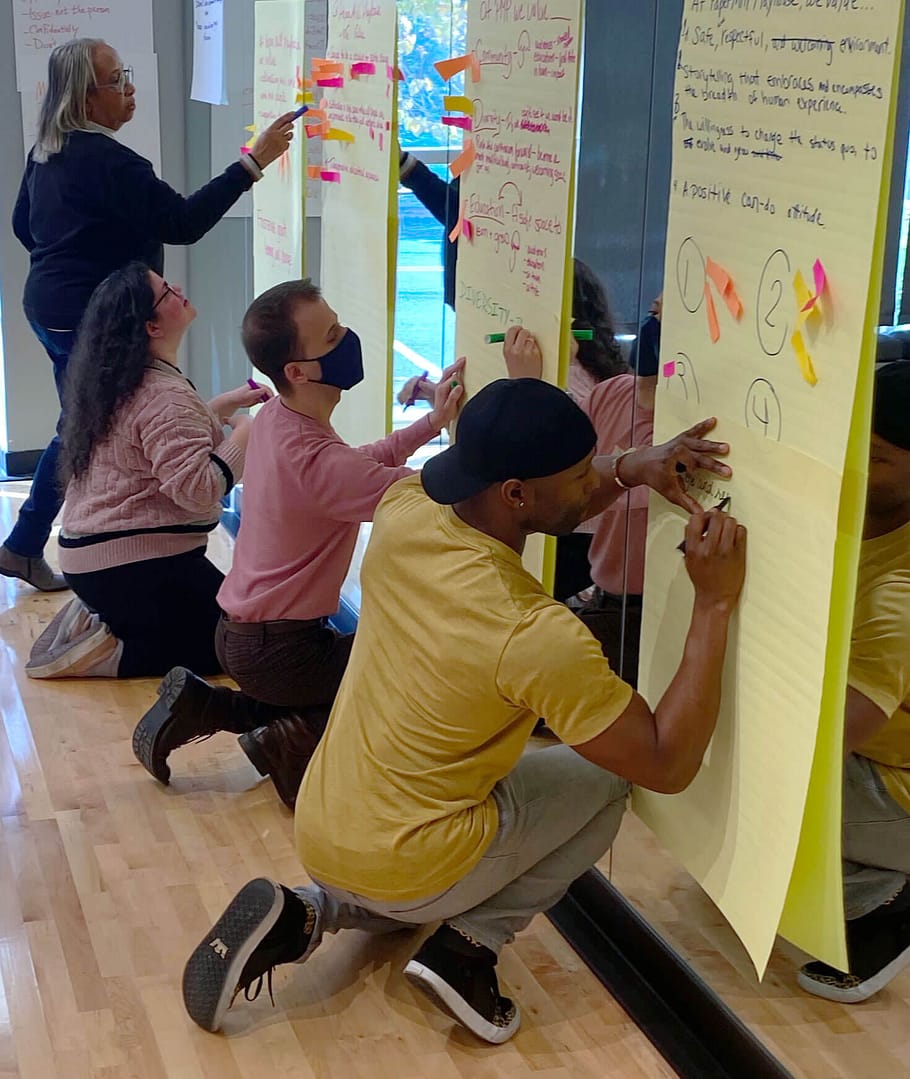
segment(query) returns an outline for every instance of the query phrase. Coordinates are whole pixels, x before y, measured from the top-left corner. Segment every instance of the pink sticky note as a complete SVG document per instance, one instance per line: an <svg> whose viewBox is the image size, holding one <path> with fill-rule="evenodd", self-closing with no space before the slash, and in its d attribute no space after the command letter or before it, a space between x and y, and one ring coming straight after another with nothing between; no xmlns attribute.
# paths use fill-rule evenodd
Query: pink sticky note
<svg viewBox="0 0 910 1079"><path fill-rule="evenodd" d="M318 87L341 88L344 86L344 78L340 76L333 76L335 77L317 78L316 83Z"/></svg>
<svg viewBox="0 0 910 1079"><path fill-rule="evenodd" d="M813 269L816 297L820 297L827 286L827 278L825 269L821 261L817 259L814 264Z"/></svg>
<svg viewBox="0 0 910 1079"><path fill-rule="evenodd" d="M462 234L468 242L473 242L473 225L469 219L465 218L462 224Z"/></svg>
<svg viewBox="0 0 910 1079"><path fill-rule="evenodd" d="M442 122L444 126L456 127L468 131L473 131L473 121L471 117L467 116L442 116Z"/></svg>
<svg viewBox="0 0 910 1079"><path fill-rule="evenodd" d="M663 366L663 374L665 378L673 378L676 372L676 365L675 361L668 361Z"/></svg>
<svg viewBox="0 0 910 1079"><path fill-rule="evenodd" d="M351 65L351 75L356 78L365 75L373 75L376 71L376 63L363 61L357 62Z"/></svg>
<svg viewBox="0 0 910 1079"><path fill-rule="evenodd" d="M241 155L245 155L251 152L249 146L243 145L240 149Z"/></svg>
<svg viewBox="0 0 910 1079"><path fill-rule="evenodd" d="M337 183L341 183L341 175L339 171L324 169L321 172L321 180L324 182Z"/></svg>

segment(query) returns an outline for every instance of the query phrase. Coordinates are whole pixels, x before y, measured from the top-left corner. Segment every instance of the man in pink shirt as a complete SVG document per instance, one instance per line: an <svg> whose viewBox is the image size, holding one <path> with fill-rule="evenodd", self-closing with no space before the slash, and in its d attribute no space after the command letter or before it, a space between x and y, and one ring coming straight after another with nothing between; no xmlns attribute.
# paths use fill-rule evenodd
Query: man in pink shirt
<svg viewBox="0 0 910 1079"><path fill-rule="evenodd" d="M413 472L403 462L455 418L463 392L460 377L463 360L446 370L436 391L433 409L410 426L372 444L352 448L331 428L331 416L343 393L364 379L360 342L353 330L343 327L314 284L305 279L276 285L254 301L243 318L243 344L254 366L273 381L279 394L264 405L252 426L246 460L243 515L230 571L217 597L224 614L216 633L216 649L223 668L240 686L242 693L208 685L183 667L170 671L159 688L159 701L142 717L133 736L134 753L151 774L166 784L170 778L167 756L172 749L223 730L240 734L241 747L261 773L270 775L282 800L292 809L302 775L324 729L350 653L353 637L338 634L327 621L337 610L361 523L369 520L388 486Z"/></svg>

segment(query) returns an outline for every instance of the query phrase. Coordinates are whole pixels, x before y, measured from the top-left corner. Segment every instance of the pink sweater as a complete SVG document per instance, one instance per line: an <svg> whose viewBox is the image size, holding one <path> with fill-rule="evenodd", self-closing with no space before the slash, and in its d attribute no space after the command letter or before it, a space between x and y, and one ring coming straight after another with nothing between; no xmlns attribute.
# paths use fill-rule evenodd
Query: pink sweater
<svg viewBox="0 0 910 1079"><path fill-rule="evenodd" d="M592 581L605 592L615 595L627 594L642 595L643 589L644 563L648 513L648 488L643 486L634 489L619 498L595 519L596 527L590 550ZM597 434L596 454L611 455L618 450L652 445L654 413L641 407L636 399L634 374L623 374L598 384L581 406L591 420Z"/></svg>
<svg viewBox="0 0 910 1079"><path fill-rule="evenodd" d="M63 572L85 573L143 560L178 554L207 544L207 535L219 522L222 497L229 488L228 474L239 480L245 462L242 448L225 442L222 425L181 372L165 362L154 360L134 396L119 409L107 435L94 449L88 470L67 486L60 540L60 564Z"/></svg>
<svg viewBox="0 0 910 1079"><path fill-rule="evenodd" d="M262 407L253 424L248 449L241 525L235 546L232 567L218 594L218 603L232 621L251 623L288 619L307 620L333 615L339 607L340 592L356 543L360 522L371 521L377 504L390 485L413 472L402 463L435 435L427 416L375 443L355 448L344 442L333 429L290 409L277 396Z"/></svg>

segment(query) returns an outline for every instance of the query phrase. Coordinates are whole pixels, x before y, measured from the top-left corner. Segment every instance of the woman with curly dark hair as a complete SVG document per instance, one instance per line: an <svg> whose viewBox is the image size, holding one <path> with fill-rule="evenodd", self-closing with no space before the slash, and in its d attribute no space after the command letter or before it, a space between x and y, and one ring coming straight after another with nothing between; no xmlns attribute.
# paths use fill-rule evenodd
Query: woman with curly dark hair
<svg viewBox="0 0 910 1079"><path fill-rule="evenodd" d="M33 678L147 676L161 674L180 663L209 674L220 670L214 651L214 632L220 613L214 598L224 577L205 557L208 533L218 525L222 498L242 472L250 420L236 411L260 400L264 391L244 386L204 403L178 367L177 351L196 311L182 292L136 261L108 276L95 290L86 310L67 372L60 477L66 488L60 547L60 566L77 597L62 609L35 643L25 672Z"/></svg>
<svg viewBox="0 0 910 1079"><path fill-rule="evenodd" d="M579 341L570 365L568 391L576 401L585 397L599 383L620 374L629 373L629 367L623 358L621 348L615 336L613 319L604 287L591 268L577 257L573 261L574 268L573 303L572 308L573 330L593 330L593 340Z"/></svg>

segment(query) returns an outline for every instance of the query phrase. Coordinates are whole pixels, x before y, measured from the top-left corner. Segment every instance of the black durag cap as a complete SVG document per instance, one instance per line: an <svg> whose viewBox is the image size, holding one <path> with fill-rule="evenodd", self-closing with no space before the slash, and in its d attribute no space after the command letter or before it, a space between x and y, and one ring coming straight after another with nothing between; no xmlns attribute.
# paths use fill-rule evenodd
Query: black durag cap
<svg viewBox="0 0 910 1079"><path fill-rule="evenodd" d="M873 433L885 441L903 450L910 450L910 360L893 363L879 369L875 377L875 396L873 416Z"/></svg>
<svg viewBox="0 0 910 1079"><path fill-rule="evenodd" d="M424 464L421 475L425 492L437 503L449 505L466 500L496 483L554 475L576 465L590 454L596 443L596 433L589 419L563 390L537 379L501 379L488 384L467 402L458 421L456 443Z"/></svg>

